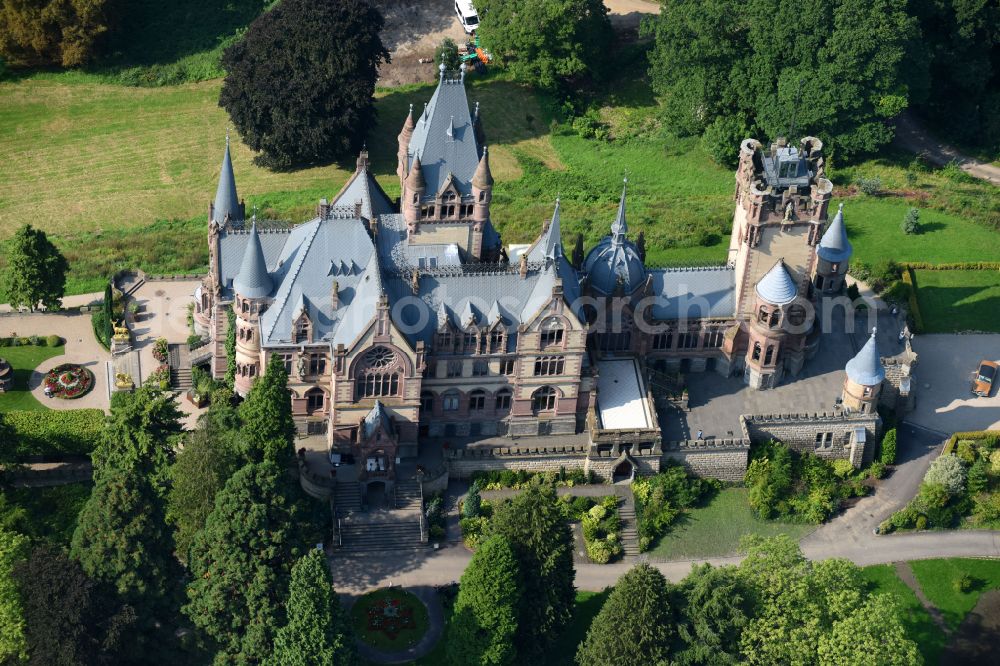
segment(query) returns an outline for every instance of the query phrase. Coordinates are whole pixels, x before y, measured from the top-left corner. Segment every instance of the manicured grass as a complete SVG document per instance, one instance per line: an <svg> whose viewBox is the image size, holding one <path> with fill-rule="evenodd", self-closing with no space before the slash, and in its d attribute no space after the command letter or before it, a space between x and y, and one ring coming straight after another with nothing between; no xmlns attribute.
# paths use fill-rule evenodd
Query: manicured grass
<svg viewBox="0 0 1000 666"><path fill-rule="evenodd" d="M45 360L65 353L65 348L61 345L57 347L32 346L0 347L0 356L8 361L14 369L14 390L4 393L0 393L0 412L15 410L42 410L48 408L37 400L27 389L27 383L35 367Z"/></svg>
<svg viewBox="0 0 1000 666"><path fill-rule="evenodd" d="M815 526L761 520L753 515L750 509L745 488L728 488L720 491L706 506L689 510L667 534L650 551L651 556L675 560L732 555L737 553L741 537L747 534L755 534L766 537L786 534L796 541L813 530Z"/></svg>
<svg viewBox="0 0 1000 666"><path fill-rule="evenodd" d="M924 324L924 330L928 333L941 333L959 331L987 331L1000 332L1000 270L915 270L918 303Z"/></svg>
<svg viewBox="0 0 1000 666"><path fill-rule="evenodd" d="M377 649L385 651L396 651L415 645L426 633L428 626L428 612L423 603L414 595L399 589L380 589L362 596L351 609L351 620L356 636L361 640ZM400 613L409 608L412 612L413 622L412 626L400 630L392 637L383 630L370 628L369 609L390 601L398 601Z"/></svg>
<svg viewBox="0 0 1000 666"><path fill-rule="evenodd" d="M543 663L553 666L572 666L575 662L575 656L579 645L585 638L591 624L603 605L610 593L610 589L602 592L577 591L576 596L574 614L570 624L549 650Z"/></svg>
<svg viewBox="0 0 1000 666"><path fill-rule="evenodd" d="M972 559L953 558L911 562L911 567L926 596L942 613L946 622L950 628L955 629L975 606L983 592L1000 587L1000 560ZM963 574L968 574L973 580L973 588L967 592L960 592L954 584Z"/></svg>
<svg viewBox="0 0 1000 666"><path fill-rule="evenodd" d="M61 546L68 546L76 526L77 518L92 491L92 483L74 483L59 486L30 488L10 488L0 491L0 525L35 539L44 539Z"/></svg>
<svg viewBox="0 0 1000 666"><path fill-rule="evenodd" d="M947 642L945 634L934 622L915 594L897 575L892 565L872 565L862 569L862 575L868 583L872 592L892 596L900 610L900 618L909 638L915 641L924 659L924 663L931 666L939 663L941 653Z"/></svg>

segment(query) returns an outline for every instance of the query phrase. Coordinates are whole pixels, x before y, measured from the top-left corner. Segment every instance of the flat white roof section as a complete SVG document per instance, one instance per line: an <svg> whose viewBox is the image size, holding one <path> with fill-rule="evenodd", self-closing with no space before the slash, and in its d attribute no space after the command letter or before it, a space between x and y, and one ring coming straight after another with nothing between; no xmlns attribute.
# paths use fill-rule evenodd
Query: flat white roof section
<svg viewBox="0 0 1000 666"><path fill-rule="evenodd" d="M647 402L645 398L646 392L637 362L633 359L623 360L603 360L598 362L598 393L597 400L602 429L631 429L652 428L652 421Z"/></svg>

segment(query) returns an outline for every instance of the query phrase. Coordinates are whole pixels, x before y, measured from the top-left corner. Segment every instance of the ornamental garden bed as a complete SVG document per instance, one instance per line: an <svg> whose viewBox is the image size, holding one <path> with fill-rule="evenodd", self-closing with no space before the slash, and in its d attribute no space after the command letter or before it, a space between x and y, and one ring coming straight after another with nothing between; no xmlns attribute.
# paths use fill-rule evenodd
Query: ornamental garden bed
<svg viewBox="0 0 1000 666"><path fill-rule="evenodd" d="M94 374L88 369L76 364L61 364L48 372L42 381L46 391L50 396L62 399L76 399L90 391L94 383Z"/></svg>
<svg viewBox="0 0 1000 666"><path fill-rule="evenodd" d="M413 594L397 588L385 588L368 593L360 597L351 610L351 620L356 636L367 645L379 650L389 652L410 648L417 644L428 630L428 610L422 601Z"/></svg>

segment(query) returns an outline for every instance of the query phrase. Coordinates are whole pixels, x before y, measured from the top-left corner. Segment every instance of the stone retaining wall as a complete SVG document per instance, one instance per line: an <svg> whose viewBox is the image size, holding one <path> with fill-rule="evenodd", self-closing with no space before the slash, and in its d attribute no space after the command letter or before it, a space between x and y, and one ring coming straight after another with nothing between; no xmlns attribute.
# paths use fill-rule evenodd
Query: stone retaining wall
<svg viewBox="0 0 1000 666"><path fill-rule="evenodd" d="M691 472L699 476L718 479L729 482L742 482L747 469L750 444L749 440L723 439L721 440L694 440L678 442L669 442L664 445L663 462L679 462Z"/></svg>
<svg viewBox="0 0 1000 666"><path fill-rule="evenodd" d="M823 413L810 414L777 414L741 416L741 423L752 441L777 440L800 452L809 452L828 459L848 459L857 467L872 461L882 425L878 414L844 413Z"/></svg>

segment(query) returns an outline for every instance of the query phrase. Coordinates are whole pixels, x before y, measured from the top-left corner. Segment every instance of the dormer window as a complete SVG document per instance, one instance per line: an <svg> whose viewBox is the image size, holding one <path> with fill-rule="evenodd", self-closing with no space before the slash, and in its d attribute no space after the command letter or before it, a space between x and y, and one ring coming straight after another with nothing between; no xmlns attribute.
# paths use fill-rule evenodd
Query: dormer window
<svg viewBox="0 0 1000 666"><path fill-rule="evenodd" d="M490 353L499 353L504 351L504 333L502 329L498 329L491 332L490 336L489 349Z"/></svg>
<svg viewBox="0 0 1000 666"><path fill-rule="evenodd" d="M542 349L553 346L561 346L563 342L563 337L564 329L559 319L554 318L545 322L540 333L540 345Z"/></svg>
<svg viewBox="0 0 1000 666"><path fill-rule="evenodd" d="M453 339L450 331L444 331L439 333L437 339L437 348L439 352L451 352L453 347Z"/></svg>
<svg viewBox="0 0 1000 666"><path fill-rule="evenodd" d="M469 331L464 334L464 349L466 353L477 353L479 336L477 331Z"/></svg>
<svg viewBox="0 0 1000 666"><path fill-rule="evenodd" d="M303 314L295 322L293 337L293 342L297 344L302 343L306 343L311 341L311 324L307 316Z"/></svg>

